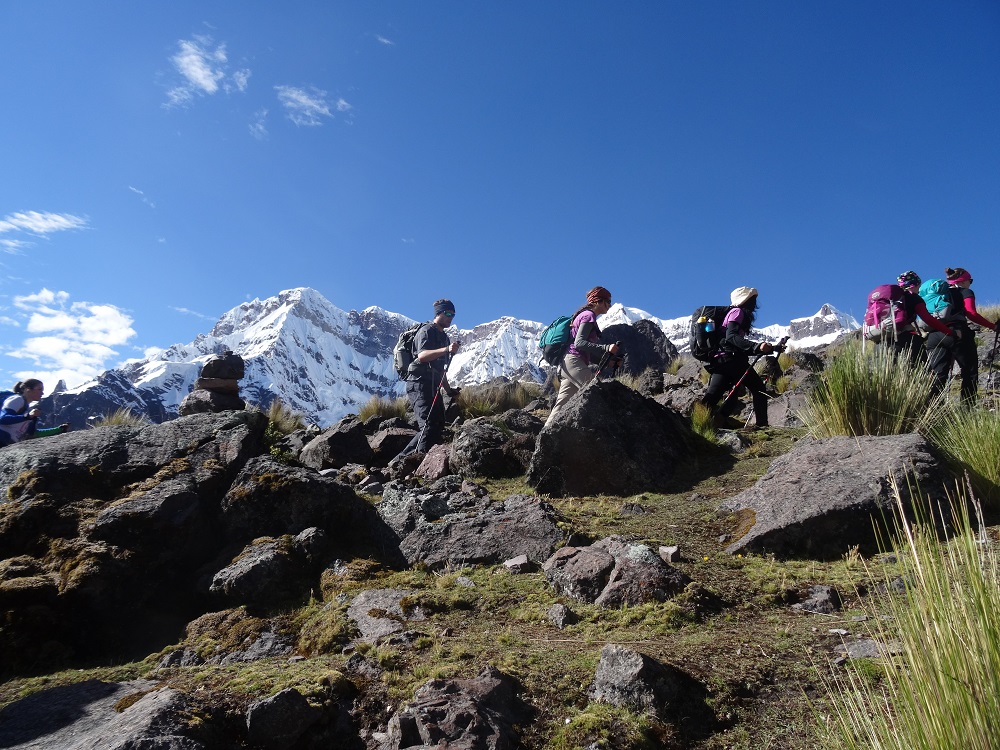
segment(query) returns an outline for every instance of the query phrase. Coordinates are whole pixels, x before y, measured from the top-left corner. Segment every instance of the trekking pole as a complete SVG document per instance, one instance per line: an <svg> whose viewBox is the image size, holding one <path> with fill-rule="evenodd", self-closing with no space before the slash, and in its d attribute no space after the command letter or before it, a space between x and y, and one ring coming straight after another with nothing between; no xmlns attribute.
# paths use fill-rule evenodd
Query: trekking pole
<svg viewBox="0 0 1000 750"><path fill-rule="evenodd" d="M448 359L442 372L442 374L435 389L434 396L426 417L418 435L418 444L424 432L433 412L434 407L440 394L441 386L451 362L452 357L450 353Z"/></svg>
<svg viewBox="0 0 1000 750"><path fill-rule="evenodd" d="M729 392L723 400L719 407L721 413L723 409L737 391L746 377L760 359L766 355L761 353L748 366L746 370ZM784 350L785 345L789 338L787 336L782 338L774 348L773 351L780 352Z"/></svg>
<svg viewBox="0 0 1000 750"><path fill-rule="evenodd" d="M599 376L601 372L612 357L610 349L605 351L605 352L598 364L597 369L597 375ZM620 342L616 341L614 346L620 346Z"/></svg>

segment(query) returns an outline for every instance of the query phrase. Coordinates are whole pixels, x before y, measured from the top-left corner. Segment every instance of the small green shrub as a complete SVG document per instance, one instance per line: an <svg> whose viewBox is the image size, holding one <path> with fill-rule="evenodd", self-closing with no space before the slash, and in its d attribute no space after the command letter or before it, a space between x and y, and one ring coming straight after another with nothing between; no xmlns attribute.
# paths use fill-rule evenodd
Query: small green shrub
<svg viewBox="0 0 1000 750"><path fill-rule="evenodd" d="M119 426L130 427L142 427L151 424L151 420L145 415L138 414L126 407L121 407L113 411L100 417L91 424L91 428Z"/></svg>
<svg viewBox="0 0 1000 750"><path fill-rule="evenodd" d="M932 376L925 368L911 365L906 358L896 358L889 346L862 346L858 341L850 341L833 354L831 364L824 370L816 387L810 391L800 417L814 437L829 437L839 435L889 435L925 431L941 414L946 405L946 395L932 396Z"/></svg>
<svg viewBox="0 0 1000 750"><path fill-rule="evenodd" d="M408 401L406 397L398 397L394 399L385 398L375 395L370 398L359 410L358 416L361 421L367 421L370 417L378 416L384 419L395 417L404 418L406 414L408 406Z"/></svg>
<svg viewBox="0 0 1000 750"><path fill-rule="evenodd" d="M794 365L794 360L791 354L787 352L781 352L777 358L778 364L783 372L787 370Z"/></svg>

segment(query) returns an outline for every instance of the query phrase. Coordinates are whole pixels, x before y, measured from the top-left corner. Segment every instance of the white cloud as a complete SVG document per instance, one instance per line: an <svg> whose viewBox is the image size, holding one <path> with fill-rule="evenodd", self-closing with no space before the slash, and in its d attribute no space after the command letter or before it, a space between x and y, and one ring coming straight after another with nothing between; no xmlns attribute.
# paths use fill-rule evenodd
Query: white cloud
<svg viewBox="0 0 1000 750"><path fill-rule="evenodd" d="M259 140L263 140L267 138L268 132L266 125L266 120L268 113L267 109L262 108L254 114L254 121L249 125L249 129L253 137Z"/></svg>
<svg viewBox="0 0 1000 750"><path fill-rule="evenodd" d="M28 211L8 215L0 220L0 233L19 231L41 236L55 232L76 229L86 226L88 220L69 214L58 214L46 212Z"/></svg>
<svg viewBox="0 0 1000 750"><path fill-rule="evenodd" d="M227 69L228 57L225 43L216 45L210 36L195 35L193 39L178 41L178 52L171 57L170 61L181 78L181 83L168 90L166 107L183 106L191 103L196 96L214 95L221 89L228 93L234 91L245 92L252 72L245 68L235 71L231 76Z"/></svg>
<svg viewBox="0 0 1000 750"><path fill-rule="evenodd" d="M4 239L0 239L0 251L9 254L20 254L21 248L28 246L30 243L18 240Z"/></svg>
<svg viewBox="0 0 1000 750"><path fill-rule="evenodd" d="M31 362L34 366L32 370L18 373L18 377L35 377L54 383L61 379L73 387L93 378L108 368L107 361L118 356L115 347L124 345L137 334L132 327L132 317L115 305L86 302L71 302L68 292L43 289L36 294L14 297L14 305L26 319L25 332L29 335L17 346L4 352L9 356ZM20 326L20 321L8 319L14 326Z"/></svg>
<svg viewBox="0 0 1000 750"><path fill-rule="evenodd" d="M382 44L388 46L394 46L395 42L387 38L380 35L376 35L376 40Z"/></svg>
<svg viewBox="0 0 1000 750"><path fill-rule="evenodd" d="M0 316L0 325L6 325L14 327L20 327L20 323L16 320L12 318L5 316Z"/></svg>
<svg viewBox="0 0 1000 750"><path fill-rule="evenodd" d="M171 307L174 311L206 320L214 322L218 319L214 317L182 307Z"/></svg>
<svg viewBox="0 0 1000 750"><path fill-rule="evenodd" d="M322 124L322 118L334 118L326 98L328 93L310 86L310 91L301 88L289 86L275 86L279 100L286 110L288 118L298 126L317 126Z"/></svg>
<svg viewBox="0 0 1000 750"><path fill-rule="evenodd" d="M155 203L146 197L145 193L141 190L132 186L129 186L129 190L139 196L140 200L151 208L155 208Z"/></svg>

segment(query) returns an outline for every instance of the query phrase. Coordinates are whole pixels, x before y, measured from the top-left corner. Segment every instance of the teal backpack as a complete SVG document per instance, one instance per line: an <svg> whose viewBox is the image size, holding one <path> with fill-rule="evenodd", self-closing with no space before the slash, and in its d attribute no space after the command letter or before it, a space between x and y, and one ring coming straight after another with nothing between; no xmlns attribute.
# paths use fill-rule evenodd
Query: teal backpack
<svg viewBox="0 0 1000 750"><path fill-rule="evenodd" d="M944 279L930 279L923 282L919 289L919 295L923 300L930 314L943 321L947 322L961 316L963 309L960 297L956 294L956 290ZM929 328L923 321L918 321L923 329Z"/></svg>
<svg viewBox="0 0 1000 750"><path fill-rule="evenodd" d="M539 341L539 347L542 351L542 359L547 363L553 366L558 366L562 361L571 343L571 330L572 318L568 316L560 316L542 331Z"/></svg>

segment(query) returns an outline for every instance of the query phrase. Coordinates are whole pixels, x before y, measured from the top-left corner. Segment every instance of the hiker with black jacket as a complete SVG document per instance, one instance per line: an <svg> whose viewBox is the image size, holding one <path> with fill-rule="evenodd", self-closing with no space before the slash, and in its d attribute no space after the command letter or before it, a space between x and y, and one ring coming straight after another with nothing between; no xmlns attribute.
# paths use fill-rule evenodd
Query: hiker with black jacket
<svg viewBox="0 0 1000 750"><path fill-rule="evenodd" d="M447 378L447 370L452 355L459 349L460 341L451 342L445 331L451 326L455 313L455 305L449 299L439 299L433 303L434 319L420 327L414 338L413 349L415 356L407 371L406 390L419 427L418 433L393 461L400 459L416 451L425 453L434 445L441 442L445 419L443 402L439 396L442 390L453 396L459 391L450 387Z"/></svg>
<svg viewBox="0 0 1000 750"><path fill-rule="evenodd" d="M904 291L902 300L907 322L895 328L895 338L887 337L884 341L892 346L894 353L898 356L905 354L912 365L918 365L924 352L924 342L923 337L915 324L918 317L928 328L944 337L951 337L956 341L961 335L961 331L954 331L930 313L918 292L922 282L920 277L912 270L899 275L896 282Z"/></svg>
<svg viewBox="0 0 1000 750"><path fill-rule="evenodd" d="M554 405L546 421L545 426L550 424L569 399L594 378L596 374L592 368L592 363L599 360L607 353L613 355L618 353L618 344L600 344L600 330L596 321L597 316L607 313L611 306L611 293L604 287L596 286L587 293L587 302L573 314L570 332L572 341L558 369L560 384Z"/></svg>
<svg viewBox="0 0 1000 750"><path fill-rule="evenodd" d="M732 389L738 384L745 386L752 394L756 428L768 427L768 397L765 390L765 384L750 363L749 357L753 355L764 355L779 350L768 342L753 342L746 338L755 320L758 290L752 287L739 287L731 292L731 306L723 321L724 332L719 350L706 366L710 376L708 387L702 401L715 415L716 424L720 426L725 424L738 403L737 398L727 398L719 408L718 403L727 389Z"/></svg>
<svg viewBox="0 0 1000 750"><path fill-rule="evenodd" d="M968 327L969 320L996 333L998 325L981 316L976 309L975 295L970 287L973 281L971 274L964 268L945 268L947 282L951 290L952 301L949 306L949 324L960 331L960 338L956 341L933 333L928 336L927 345L929 356L928 366L934 374L934 393L940 392L946 385L954 363L958 363L961 373L961 400L970 405L975 403L978 390L978 354L973 331Z"/></svg>

